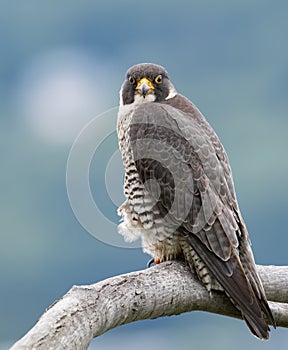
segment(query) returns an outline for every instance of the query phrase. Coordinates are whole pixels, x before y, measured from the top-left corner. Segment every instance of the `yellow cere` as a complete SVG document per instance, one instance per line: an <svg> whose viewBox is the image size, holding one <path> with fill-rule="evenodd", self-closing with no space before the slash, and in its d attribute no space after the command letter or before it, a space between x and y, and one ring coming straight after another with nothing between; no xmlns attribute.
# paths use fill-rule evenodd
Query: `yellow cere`
<svg viewBox="0 0 288 350"><path fill-rule="evenodd" d="M154 90L155 88L152 82L148 79L144 77L145 78L141 78L137 85L136 89L140 89L141 85L144 83L148 85L150 89Z"/></svg>

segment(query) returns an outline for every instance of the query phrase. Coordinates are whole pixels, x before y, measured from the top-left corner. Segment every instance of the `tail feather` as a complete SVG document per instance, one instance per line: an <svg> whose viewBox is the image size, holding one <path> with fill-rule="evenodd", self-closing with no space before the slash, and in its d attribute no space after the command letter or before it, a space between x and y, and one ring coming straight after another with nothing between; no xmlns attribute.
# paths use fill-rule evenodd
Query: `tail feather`
<svg viewBox="0 0 288 350"><path fill-rule="evenodd" d="M257 289L261 291L260 295L251 284L244 271L239 257L236 252L232 252L230 259L227 261L223 261L207 248L197 236L184 229L182 231L188 242L193 248L200 258L205 264L212 274L224 289L226 293L234 304L240 311L251 332L257 337L261 339L269 339L269 330L268 321L275 327L275 322L267 301L265 295L263 288L255 270L255 274L257 279L254 283L259 285ZM253 268L252 264L249 268ZM265 317L267 318L268 322L266 321Z"/></svg>
<svg viewBox="0 0 288 350"><path fill-rule="evenodd" d="M247 315L243 315L242 313L242 316L248 327L252 333L253 334L260 339L263 339L268 340L269 338L269 333L270 329L267 325L263 318L263 321L261 325L259 323L259 319L253 320L255 319L253 319Z"/></svg>

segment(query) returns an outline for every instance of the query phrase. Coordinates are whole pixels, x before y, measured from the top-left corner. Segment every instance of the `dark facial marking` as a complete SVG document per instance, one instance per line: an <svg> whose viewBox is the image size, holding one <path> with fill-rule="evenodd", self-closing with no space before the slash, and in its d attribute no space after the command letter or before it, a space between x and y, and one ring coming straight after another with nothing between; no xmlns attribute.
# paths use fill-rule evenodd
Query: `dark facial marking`
<svg viewBox="0 0 288 350"><path fill-rule="evenodd" d="M169 93L170 89L170 83L167 71L163 67L159 65L151 64L144 63L135 65L128 69L125 80L122 86L122 92L123 104L129 104L134 102L135 90L137 83L140 79L144 77L150 80L153 84L155 88L154 93L156 97L157 102L165 100Z"/></svg>

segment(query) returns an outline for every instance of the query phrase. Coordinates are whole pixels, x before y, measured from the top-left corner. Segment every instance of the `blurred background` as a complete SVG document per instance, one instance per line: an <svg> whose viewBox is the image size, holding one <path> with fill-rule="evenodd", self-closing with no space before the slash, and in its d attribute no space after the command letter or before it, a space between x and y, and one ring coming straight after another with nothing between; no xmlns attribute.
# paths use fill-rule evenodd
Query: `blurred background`
<svg viewBox="0 0 288 350"><path fill-rule="evenodd" d="M73 214L66 190L66 168L69 152L76 137L90 120L118 104L118 93L128 67L139 62L152 62L165 65L176 88L196 104L218 133L228 153L232 167L239 202L251 236L256 262L262 264L287 265L288 162L287 158L288 140L288 95L287 1L244 0L240 1L182 0L175 2L148 0L143 2L107 0L74 2L63 0L59 2L19 1L2 0L0 15L0 149L1 155L0 208L0 348L5 349L29 330L48 306L58 299L75 284L90 284L111 276L144 268L149 257L139 249L122 248L98 241L82 227ZM243 322L214 315L195 312L168 318L140 322L114 329L93 342L89 348L106 349L142 349L153 348L169 350L176 347L206 349L287 349L288 332L285 328L272 331L270 342L260 342L252 336ZM110 157L117 147L114 133L91 164L90 179L93 197L110 219L110 235L117 235L116 202L123 200L120 189L117 201L110 199L103 179ZM122 187L122 170L120 164L117 171L110 171L107 181L113 182L114 189ZM105 227L99 224L97 230L105 235Z"/></svg>

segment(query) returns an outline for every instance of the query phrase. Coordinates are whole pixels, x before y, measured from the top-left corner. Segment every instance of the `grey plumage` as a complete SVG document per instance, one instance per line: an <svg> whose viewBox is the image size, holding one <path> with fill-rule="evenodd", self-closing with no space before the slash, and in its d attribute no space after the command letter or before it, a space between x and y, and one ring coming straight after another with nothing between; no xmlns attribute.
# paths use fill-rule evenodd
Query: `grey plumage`
<svg viewBox="0 0 288 350"><path fill-rule="evenodd" d="M246 227L238 206L229 162L225 150L213 129L195 106L183 96L177 93L163 67L150 64L141 64L129 69L121 91L117 130L125 171L124 190L127 200L118 210L124 221L119 225L119 231L127 239L142 239L143 250L161 261L172 259L184 259L197 273L200 279L209 291L215 289L224 290L242 314L253 334L260 338L268 339L269 329L267 321L275 326L273 316L269 308L262 285L257 273Z"/></svg>

